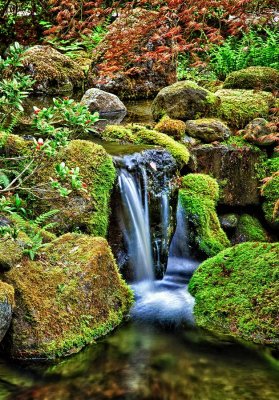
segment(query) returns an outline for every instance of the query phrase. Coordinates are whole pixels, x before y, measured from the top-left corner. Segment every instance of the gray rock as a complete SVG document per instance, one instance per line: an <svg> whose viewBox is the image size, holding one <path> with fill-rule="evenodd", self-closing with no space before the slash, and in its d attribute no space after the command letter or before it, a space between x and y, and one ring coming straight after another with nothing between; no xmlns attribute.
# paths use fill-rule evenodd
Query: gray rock
<svg viewBox="0 0 279 400"><path fill-rule="evenodd" d="M14 290L12 286L3 282L0 281L0 342L1 342L7 331L10 325L12 318L12 314L14 302Z"/></svg>
<svg viewBox="0 0 279 400"><path fill-rule="evenodd" d="M123 119L127 113L127 109L121 100L115 95L96 88L92 88L87 90L81 100L81 104L86 104L92 113L97 111L100 115L111 116L119 116Z"/></svg>
<svg viewBox="0 0 279 400"><path fill-rule="evenodd" d="M192 137L198 138L207 143L213 142L214 141L218 141L226 139L231 135L231 132L227 125L220 120L212 118L201 118L203 119L191 120L186 121L186 133Z"/></svg>
<svg viewBox="0 0 279 400"><path fill-rule="evenodd" d="M164 115L167 114L170 118L175 119L188 120L197 119L206 116L215 114L218 104L220 104L220 99L209 91L197 85L197 83L192 81L182 81L173 84L162 89L158 94L153 102L152 107L153 118L157 121Z"/></svg>

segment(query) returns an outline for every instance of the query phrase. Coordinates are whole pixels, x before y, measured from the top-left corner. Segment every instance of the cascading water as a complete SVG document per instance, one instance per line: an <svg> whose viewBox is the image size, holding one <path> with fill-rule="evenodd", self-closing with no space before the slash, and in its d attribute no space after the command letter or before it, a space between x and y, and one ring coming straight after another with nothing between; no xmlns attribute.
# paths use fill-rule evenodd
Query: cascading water
<svg viewBox="0 0 279 400"><path fill-rule="evenodd" d="M132 317L137 320L149 321L175 325L184 322L192 325L193 321L192 315L194 300L187 290L187 285L192 274L199 263L190 257L186 219L183 208L178 203L176 215L176 230L170 245L169 231L171 218L170 195L171 177L146 155L138 154L117 160L119 185L122 202L122 211L120 219L128 252L129 263L134 271L134 278L132 284L136 301L131 313ZM154 270L160 270L162 262L161 254L168 254L167 268L162 280L154 280ZM152 213L158 214L157 223L160 229L152 229ZM157 207L152 207L154 201Z"/></svg>

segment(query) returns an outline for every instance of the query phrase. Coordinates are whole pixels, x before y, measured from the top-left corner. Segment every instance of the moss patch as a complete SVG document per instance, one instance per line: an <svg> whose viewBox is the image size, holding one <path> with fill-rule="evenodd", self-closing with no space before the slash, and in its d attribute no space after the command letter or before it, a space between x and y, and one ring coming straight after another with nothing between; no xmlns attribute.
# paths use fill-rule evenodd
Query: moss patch
<svg viewBox="0 0 279 400"><path fill-rule="evenodd" d="M172 119L167 116L164 116L155 127L154 129L158 131L166 134L172 137L177 140L179 140L185 135L185 131L186 127L185 126L185 122L184 122L180 120L176 120Z"/></svg>
<svg viewBox="0 0 279 400"><path fill-rule="evenodd" d="M188 163L190 155L186 147L182 144L177 142L172 138L165 134L157 131L148 129L143 126L139 125L129 125L125 127L115 125L111 125L106 127L106 128L101 134L102 139L105 140L114 142L140 144L151 144L163 147L182 165Z"/></svg>
<svg viewBox="0 0 279 400"><path fill-rule="evenodd" d="M243 89L255 89L273 91L279 89L279 72L275 69L267 67L250 67L245 69L244 69L230 73L227 77L223 85L224 89L232 89L236 88Z"/></svg>
<svg viewBox="0 0 279 400"><path fill-rule="evenodd" d="M189 284L189 290L196 300L194 311L197 325L214 332L229 335L258 343L274 345L279 349L279 321L278 317L279 303L279 267L278 263L279 243L257 243L247 242L225 250L214 257L203 262L195 272Z"/></svg>
<svg viewBox="0 0 279 400"><path fill-rule="evenodd" d="M238 242L247 242L251 241L260 242L265 242L269 241L268 235L260 222L257 218L252 216L248 214L244 214L242 215L241 215L238 221L236 232L236 237L238 238Z"/></svg>
<svg viewBox="0 0 279 400"><path fill-rule="evenodd" d="M263 197L264 201L262 205L265 217L268 223L275 228L279 229L279 177L278 173L274 173L261 188L261 193Z"/></svg>
<svg viewBox="0 0 279 400"><path fill-rule="evenodd" d="M227 122L231 126L239 129L242 128L255 118L260 117L267 117L270 108L274 103L275 99L272 94L265 92L255 92L251 90L224 89L218 91L215 93L221 100L221 104L217 111L217 116Z"/></svg>
<svg viewBox="0 0 279 400"><path fill-rule="evenodd" d="M11 355L16 358L28 358L32 357L49 358L70 354L77 351L82 347L108 332L120 323L123 317L127 313L132 302L131 292L120 276L110 249L105 239L75 234L66 234L47 245L41 253L38 261L31 261L27 259L4 275L3 279L14 286L16 290L16 306L14 314L13 324L9 339Z"/></svg>
<svg viewBox="0 0 279 400"><path fill-rule="evenodd" d="M199 250L208 256L212 256L216 254L220 251L229 246L229 241L221 227L216 211L216 205L219 194L218 185L215 179L203 174L189 174L182 178L182 183L181 188L179 191L179 198L189 221L193 226L194 230L192 239Z"/></svg>

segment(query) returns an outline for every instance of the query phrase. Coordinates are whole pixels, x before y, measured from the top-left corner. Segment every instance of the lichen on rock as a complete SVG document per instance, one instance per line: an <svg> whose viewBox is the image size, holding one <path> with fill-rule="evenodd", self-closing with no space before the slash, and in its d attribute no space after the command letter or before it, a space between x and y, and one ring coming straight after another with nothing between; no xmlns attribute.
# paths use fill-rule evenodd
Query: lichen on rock
<svg viewBox="0 0 279 400"><path fill-rule="evenodd" d="M190 239L198 248L202 253L208 256L212 256L230 245L230 243L226 235L222 229L216 212L216 204L219 197L219 188L216 180L207 175L201 174L188 174L181 179L181 187L179 191L179 199L186 213L188 221L192 227L192 234Z"/></svg>
<svg viewBox="0 0 279 400"><path fill-rule="evenodd" d="M197 325L208 330L218 334L226 334L237 338L275 347L279 350L279 325L278 321L279 299L279 266L278 261L279 243L267 243L247 242L232 247L223 251L202 263L195 272L189 284L189 291L195 298L194 314Z"/></svg>
<svg viewBox="0 0 279 400"><path fill-rule="evenodd" d="M183 136L185 133L185 123L184 121L172 119L165 115L156 125L154 129L158 131L166 134L172 137L176 140L181 140Z"/></svg>
<svg viewBox="0 0 279 400"><path fill-rule="evenodd" d="M16 292L14 316L6 347L13 358L52 358L58 356L63 356L76 352L86 345L115 328L127 313L132 302L132 296L131 292L120 276L110 249L105 239L76 234L67 234L62 236L45 246L40 253L37 261L32 261L27 258L2 276L4 281L14 286Z"/></svg>

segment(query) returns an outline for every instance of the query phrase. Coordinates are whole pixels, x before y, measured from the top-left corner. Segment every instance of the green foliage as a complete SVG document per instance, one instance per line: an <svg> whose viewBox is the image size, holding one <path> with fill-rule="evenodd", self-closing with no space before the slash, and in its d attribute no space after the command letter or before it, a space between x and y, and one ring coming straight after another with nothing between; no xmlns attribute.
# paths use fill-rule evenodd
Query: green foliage
<svg viewBox="0 0 279 400"><path fill-rule="evenodd" d="M247 242L224 250L214 257L203 262L194 273L189 285L189 290L195 297L195 306L194 311L196 323L200 326L216 333L226 334L258 343L275 345L278 349L278 333L279 285L278 287L279 269L278 259L279 243L265 243Z"/></svg>
<svg viewBox="0 0 279 400"><path fill-rule="evenodd" d="M219 79L224 79L228 73L249 67L250 66L265 66L279 69L279 32L270 28L266 28L260 31L258 30L249 30L249 32L244 34L240 40L236 37L230 37L220 46L216 46L209 52L210 62L210 66Z"/></svg>

